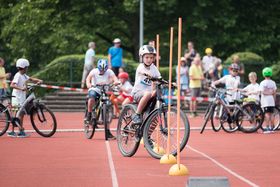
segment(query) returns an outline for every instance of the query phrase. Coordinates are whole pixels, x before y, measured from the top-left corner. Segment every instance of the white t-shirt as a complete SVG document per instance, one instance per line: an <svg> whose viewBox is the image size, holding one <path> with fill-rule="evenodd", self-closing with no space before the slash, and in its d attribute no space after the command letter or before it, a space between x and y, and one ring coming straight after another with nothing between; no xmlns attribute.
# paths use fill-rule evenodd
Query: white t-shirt
<svg viewBox="0 0 280 187"><path fill-rule="evenodd" d="M252 83L248 85L244 88L243 87L243 91L247 92L248 94L249 92L248 97L249 98L251 98L257 100L255 101L259 101L260 99L260 95L259 90L260 92L260 87L258 83L252 84ZM250 93L251 91L251 95Z"/></svg>
<svg viewBox="0 0 280 187"><path fill-rule="evenodd" d="M92 75L92 79L91 82L92 86L95 86L97 84L101 85L104 84L108 84L112 83L113 79L114 75L115 76L114 72L110 69L109 69L102 75L101 76L98 68L96 68L92 70L89 74L90 75ZM101 90L99 88L95 87L91 88L88 90L93 90L100 94L101 92Z"/></svg>
<svg viewBox="0 0 280 187"><path fill-rule="evenodd" d="M223 77L220 80L221 83L225 84L226 89L234 89L238 88L238 87L240 83L240 77L238 76L227 75ZM226 92L230 94L231 95L227 95L227 98L229 102L231 102L236 99L239 99L239 95L238 92L234 91L228 91Z"/></svg>
<svg viewBox="0 0 280 187"><path fill-rule="evenodd" d="M24 102L26 99L26 91L19 90L17 89L13 89L12 93L13 94L11 95L16 97L12 97L12 106L21 106ZM12 83L15 83L18 87L22 88L26 87L26 81L29 80L29 76L25 75L27 74L22 74L19 72L17 72L14 77L12 81Z"/></svg>
<svg viewBox="0 0 280 187"><path fill-rule="evenodd" d="M160 73L157 68L154 64L151 65L149 69L145 67L143 63L140 63L138 67L137 68L135 78L135 83L132 91L132 95L133 95L138 92L143 92L147 91L151 92L152 90L152 81L147 78L143 73L145 73L153 77L160 77Z"/></svg>
<svg viewBox="0 0 280 187"><path fill-rule="evenodd" d="M209 56L207 55L203 57L202 62L203 72L207 72L212 68L214 67L214 58L213 56Z"/></svg>
<svg viewBox="0 0 280 187"><path fill-rule="evenodd" d="M126 96L131 96L131 94L133 87L129 81L127 81L120 87L122 88L127 91L123 91L122 93Z"/></svg>
<svg viewBox="0 0 280 187"><path fill-rule="evenodd" d="M85 56L85 62L84 60L85 64L86 65L93 65L91 60L93 56L94 58L95 54L95 51L91 48L87 50Z"/></svg>
<svg viewBox="0 0 280 187"><path fill-rule="evenodd" d="M263 80L260 84L260 91L263 92L271 91L275 91L277 90L276 83L272 80ZM273 95L265 95L261 94L261 106L263 107L267 107L271 106L271 107L275 106L275 102L274 97Z"/></svg>

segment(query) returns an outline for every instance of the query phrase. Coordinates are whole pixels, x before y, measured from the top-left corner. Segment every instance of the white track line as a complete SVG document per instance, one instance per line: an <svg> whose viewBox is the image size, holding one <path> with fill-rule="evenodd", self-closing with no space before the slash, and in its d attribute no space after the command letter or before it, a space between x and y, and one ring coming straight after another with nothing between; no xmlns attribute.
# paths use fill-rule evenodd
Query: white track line
<svg viewBox="0 0 280 187"><path fill-rule="evenodd" d="M106 146L107 150L107 152L109 163L111 174L112 179L112 183L113 187L118 187L118 182L116 172L113 161L112 156L111 150L110 147L109 141L105 141Z"/></svg>
<svg viewBox="0 0 280 187"><path fill-rule="evenodd" d="M202 152L201 152L194 148L188 145L187 146L188 148L197 153L208 159L213 162L220 167L225 170L229 173L241 180L249 185L253 187L259 187L258 185L245 178L228 168L213 158Z"/></svg>

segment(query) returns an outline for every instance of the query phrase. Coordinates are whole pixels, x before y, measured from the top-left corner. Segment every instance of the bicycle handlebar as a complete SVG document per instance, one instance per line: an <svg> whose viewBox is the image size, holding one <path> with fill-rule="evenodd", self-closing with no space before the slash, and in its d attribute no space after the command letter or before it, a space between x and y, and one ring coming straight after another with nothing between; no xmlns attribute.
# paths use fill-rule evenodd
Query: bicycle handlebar
<svg viewBox="0 0 280 187"><path fill-rule="evenodd" d="M159 82L159 83L168 85L169 83L170 82L165 80L161 77L153 77L148 74L144 73L142 74L147 77L149 79L154 82ZM172 88L176 88L176 86L172 84Z"/></svg>

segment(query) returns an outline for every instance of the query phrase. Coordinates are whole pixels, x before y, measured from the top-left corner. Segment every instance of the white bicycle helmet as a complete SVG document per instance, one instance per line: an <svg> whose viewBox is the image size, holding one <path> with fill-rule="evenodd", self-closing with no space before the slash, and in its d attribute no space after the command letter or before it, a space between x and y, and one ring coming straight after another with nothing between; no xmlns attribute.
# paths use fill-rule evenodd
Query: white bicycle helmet
<svg viewBox="0 0 280 187"><path fill-rule="evenodd" d="M140 63L144 62L143 61L143 56L146 54L152 54L156 55L156 50L153 46L147 45L142 45L144 46L140 47L139 51L139 55ZM147 66L146 63L145 65Z"/></svg>
<svg viewBox="0 0 280 187"><path fill-rule="evenodd" d="M16 67L19 68L24 68L29 67L29 61L27 59L21 58L17 60L16 63Z"/></svg>

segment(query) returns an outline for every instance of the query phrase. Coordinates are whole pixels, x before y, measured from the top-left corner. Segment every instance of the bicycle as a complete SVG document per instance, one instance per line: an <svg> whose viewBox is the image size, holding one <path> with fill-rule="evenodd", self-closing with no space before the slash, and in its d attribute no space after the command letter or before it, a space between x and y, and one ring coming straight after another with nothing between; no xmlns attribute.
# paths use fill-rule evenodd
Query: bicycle
<svg viewBox="0 0 280 187"><path fill-rule="evenodd" d="M223 89L219 89L211 87L216 93L214 102L208 108L205 114L205 120L200 133L204 133L203 132L210 117L211 117L211 122L213 130L217 131L221 128L225 131L230 133L239 130L245 133L251 133L255 132L260 128L262 124L264 119L264 115L262 110L260 106L255 103L251 102L243 105L243 100L234 100L234 104L229 104L225 97L226 95L230 95ZM222 106L221 111L218 116L214 115L216 106ZM218 122L218 127L214 124L216 119Z"/></svg>
<svg viewBox="0 0 280 187"><path fill-rule="evenodd" d="M38 84L33 84L35 85L28 85L27 89L29 93L29 94L26 99L22 106L21 105L16 113L16 117L15 115L14 117L10 109L12 108L10 101L13 96L5 96L1 98L9 101L7 106L3 105L5 104L0 103L0 136L2 136L8 130L10 123L16 127L22 128L20 124L20 120L17 115L23 112L25 114L30 115L30 119L32 126L36 132L40 135L44 137L50 137L54 135L56 131L57 127L57 124L55 116L51 110L43 103L40 102L40 100L37 100L35 94L34 95L34 90L37 85Z"/></svg>
<svg viewBox="0 0 280 187"><path fill-rule="evenodd" d="M133 116L135 115L137 107L137 103L128 104L124 106L122 110L118 121L117 132L117 141L119 150L123 156L127 157L131 157L137 152L140 142L141 138L143 137L145 147L149 154L153 157L157 159L161 158L165 152L163 150L166 150L168 131L167 119L168 107L165 103L162 94L162 89L168 85L168 82L161 78L150 77L149 75L145 74L144 75L156 84L156 96L151 98L151 99L147 104L143 111L143 121L141 125L136 125L132 123ZM181 135L180 136L180 151L182 151L187 143L189 138L190 128L189 122L186 115L181 110L177 111L176 107L171 107L171 111L170 115L171 119L170 130L170 140L171 144L170 153L176 156L177 152L176 138L177 126L176 122L177 112L180 112L180 124L182 124L180 128ZM161 149L162 151L158 151Z"/></svg>
<svg viewBox="0 0 280 187"><path fill-rule="evenodd" d="M92 116L90 121L84 121L84 132L87 139L92 139L92 137L93 137L98 124L100 125L104 125L105 133L105 140L108 140L108 134L107 132L109 131L108 124L110 124L112 120L113 116L113 106L111 101L109 97L110 92L108 90L114 86L111 84L105 84L99 85L99 84L95 87L99 87L101 91L101 96L97 99L95 104L92 109ZM88 112L87 108L88 100L86 100L85 115L86 117Z"/></svg>

